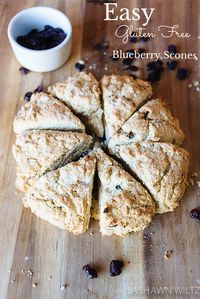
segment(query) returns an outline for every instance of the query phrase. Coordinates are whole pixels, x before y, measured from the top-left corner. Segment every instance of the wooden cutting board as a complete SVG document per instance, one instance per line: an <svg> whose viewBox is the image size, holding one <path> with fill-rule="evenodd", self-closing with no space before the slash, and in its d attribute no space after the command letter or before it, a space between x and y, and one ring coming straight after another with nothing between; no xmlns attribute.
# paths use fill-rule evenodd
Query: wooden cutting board
<svg viewBox="0 0 200 299"><path fill-rule="evenodd" d="M0 146L0 239L0 298L24 299L69 298L160 298L162 294L156 295L160 286L165 298L176 298L175 293L178 287L189 298L195 298L195 291L200 293L200 269L199 265L200 255L199 245L200 237L199 230L200 224L189 216L190 210L200 205L200 189L195 182L188 187L183 203L175 212L155 217L153 222L144 232L133 234L126 238L110 237L102 237L99 233L98 223L92 222L88 232L80 236L76 236L60 230L37 218L28 210L23 208L21 200L22 194L16 192L14 184L15 180L15 165L11 152L12 145L15 139L12 127L13 118L23 101L19 99L25 92L33 90L41 83L45 89L50 83L63 80L76 71L74 65L80 58L87 59L86 70L92 71L98 78L107 73L129 73L123 70L122 61L114 62L109 58L113 49L143 47L147 51L162 51L166 49L168 44L176 44L181 52L198 52L199 42L198 20L199 0L175 0L161 1L157 0L143 1L118 1L121 7L155 7L156 10L148 26L148 30L152 30L160 24L179 24L181 31L191 33L191 37L187 39L173 37L169 39L158 37L142 44L127 44L122 47L121 41L116 39L113 32L119 23L102 21L105 14L103 5L94 4L79 0L20 0L16 1L6 0L0 0ZM19 65L13 55L7 40L6 31L8 23L12 16L20 10L35 5L48 5L59 9L68 15L73 25L73 48L71 57L68 63L56 71L49 73L36 73L32 72L25 76L21 75L19 71ZM191 82L199 79L199 62L192 60L183 60L178 63L189 70L189 78L183 81L176 80L176 72L165 70L159 83L154 86L155 96L164 97L171 107L173 113L178 117L187 137L183 146L190 152L190 175L196 171L200 171L200 102L199 93L193 88L187 87ZM120 277L110 278L108 272L109 261L118 258L123 259L126 264ZM94 265L98 271L100 278L88 281L82 272L82 266L88 263ZM109 41L109 48L104 51L94 51L94 44L103 41ZM140 60L136 63L140 68L137 76L146 79L145 68L146 60ZM167 250L174 250L171 256L167 261L164 256Z"/></svg>

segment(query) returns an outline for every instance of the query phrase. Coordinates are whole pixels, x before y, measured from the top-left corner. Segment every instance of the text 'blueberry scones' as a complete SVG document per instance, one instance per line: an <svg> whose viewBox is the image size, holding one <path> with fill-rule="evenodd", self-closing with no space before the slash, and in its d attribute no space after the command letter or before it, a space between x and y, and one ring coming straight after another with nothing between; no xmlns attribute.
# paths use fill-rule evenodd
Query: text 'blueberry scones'
<svg viewBox="0 0 200 299"><path fill-rule="evenodd" d="M99 219L101 235L112 235L125 236L132 232L140 231L147 227L156 213L164 213L172 211L178 206L187 186L187 176L189 160L189 155L187 151L180 147L184 139L184 133L180 128L178 120L173 116L162 99L152 99L152 86L147 82L130 77L132 76L108 75L104 76L101 81L101 91L98 82L93 75L81 72L63 82L48 87L50 94L42 92L32 94L30 102L24 104L16 116L13 124L16 135L16 141L12 149L17 166L16 187L24 192L23 202L25 207L29 207L37 216L60 228L67 230L75 234L81 234L88 229L90 218ZM105 125L105 142L101 142L104 134ZM101 148L104 143L104 147L105 153ZM107 149L112 156L107 155Z"/></svg>

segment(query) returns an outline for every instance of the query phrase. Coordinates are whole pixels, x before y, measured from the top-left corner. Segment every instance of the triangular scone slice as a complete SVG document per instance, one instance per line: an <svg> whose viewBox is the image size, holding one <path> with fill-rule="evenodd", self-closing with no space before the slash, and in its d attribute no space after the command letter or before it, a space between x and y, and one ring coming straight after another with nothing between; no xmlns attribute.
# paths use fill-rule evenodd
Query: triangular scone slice
<svg viewBox="0 0 200 299"><path fill-rule="evenodd" d="M80 72L71 77L68 78L65 82L61 83L57 83L54 85L48 87L48 91L59 99L65 103L74 111L78 114L88 127L93 132L99 137L103 137L104 132L102 116L103 115L103 111L101 107L100 96L100 90L98 81L94 77L91 73L87 74L84 72Z"/></svg>
<svg viewBox="0 0 200 299"><path fill-rule="evenodd" d="M88 150L92 145L92 137L87 135L84 133L60 131L42 130L36 130L34 131L27 131L23 133L16 136L16 141L12 149L14 157L17 163L17 170L16 187L22 191L27 191L31 184L40 176L46 172L54 169L58 167L66 164L77 158L84 152Z"/></svg>
<svg viewBox="0 0 200 299"><path fill-rule="evenodd" d="M152 89L151 84L145 81L137 79L133 79L131 76L123 75L110 75L102 77L102 91L104 111L105 125L105 129L106 137L107 141L121 128L124 123L132 114L137 108L152 96Z"/></svg>
<svg viewBox="0 0 200 299"><path fill-rule="evenodd" d="M126 121L121 128L111 139L109 143L109 147L111 150L114 146L119 145L146 140L147 141L157 141L173 143L179 145L183 142L184 138L184 134L179 125L179 121L173 117L166 104L163 100L159 99L154 99L149 101L145 104Z"/></svg>
<svg viewBox="0 0 200 299"><path fill-rule="evenodd" d="M39 178L26 194L23 199L24 206L29 208L39 217L62 229L67 230L75 234L80 234L84 232L88 229L90 218L90 211L92 198L93 182L96 165L96 158L86 156L85 157L76 162L72 162L61 168L47 173Z"/></svg>
<svg viewBox="0 0 200 299"><path fill-rule="evenodd" d="M119 164L99 149L97 152L97 169L100 182L99 198L100 212L100 230L103 235L111 235L115 234L120 236L124 236L132 232L143 230L150 223L155 212L155 204L149 193L145 190L141 184L134 179L131 175L121 168Z"/></svg>
<svg viewBox="0 0 200 299"><path fill-rule="evenodd" d="M157 213L165 213L173 210L178 206L187 186L187 176L189 160L189 155L187 151L175 145L167 143L142 142L138 143L133 143L126 145L120 147L120 156L143 183L147 188L153 197L157 204Z"/></svg>
<svg viewBox="0 0 200 299"><path fill-rule="evenodd" d="M73 131L77 131L84 132L85 128L81 121L74 115L70 109L58 100L52 96L42 92L40 93L34 93L31 98L30 102L26 103L22 106L20 110L17 114L14 120L13 125L15 133L21 133L24 131L34 129L48 129Z"/></svg>

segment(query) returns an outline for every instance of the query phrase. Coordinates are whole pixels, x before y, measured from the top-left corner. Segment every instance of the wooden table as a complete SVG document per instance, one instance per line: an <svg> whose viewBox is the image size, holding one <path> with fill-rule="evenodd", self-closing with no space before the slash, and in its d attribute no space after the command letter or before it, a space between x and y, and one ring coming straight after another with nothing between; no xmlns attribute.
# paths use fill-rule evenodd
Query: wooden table
<svg viewBox="0 0 200 299"><path fill-rule="evenodd" d="M176 298L175 292L170 296L170 290L179 287L185 293L187 298L196 298L190 287L200 287L200 274L199 223L189 217L190 210L200 205L200 189L195 183L188 188L182 204L175 212L155 217L153 223L143 232L131 235L125 238L111 237L113 238L101 237L97 223L92 222L88 232L80 236L76 236L60 230L37 218L22 206L21 198L22 194L16 192L14 184L15 178L15 165L11 152L12 145L15 139L12 127L13 118L22 103L21 97L26 92L34 89L42 83L44 89L51 83L64 80L67 76L75 72L74 64L79 58L88 59L85 70L90 70L99 78L105 73L119 72L128 73L124 71L122 62L112 62L109 57L113 49L122 48L120 41L114 37L114 31L121 22L107 22L103 21L105 13L103 6L76 0L20 0L16 1L0 0L0 7L0 157L0 191L0 298L24 299L69 298L103 298ZM30 73L24 77L19 71L19 65L13 55L8 42L6 34L7 25L12 16L20 10L35 5L47 5L60 9L68 15L73 25L73 48L72 55L68 63L56 71L49 73ZM193 81L198 80L199 66L198 60L183 60L178 63L189 70L189 79L182 81L177 80L175 72L167 70L163 73L161 81L154 88L155 95L165 98L174 113L180 120L181 125L187 136L184 146L190 153L190 175L195 171L200 171L200 101L199 94L195 89L187 86ZM144 1L120 1L120 7L156 7L155 11L148 26L149 31L154 30L159 24L179 24L182 31L191 33L191 37L187 39L173 37L169 39L158 37L140 45L148 51L162 51L166 49L167 45L173 43L177 45L180 52L197 52L199 44L198 18L199 6L199 0L174 0L162 1L156 0ZM122 258L125 263L124 271L120 276L113 278L109 277L108 270L109 261L116 258ZM87 280L82 271L83 264L91 263L98 269L99 278L95 280ZM94 44L103 41L109 41L109 49L100 52L94 50ZM138 74L140 78L145 78L145 68L146 60L136 62L140 67ZM160 287L169 287L162 297L155 289ZM171 256L167 261L164 257L166 250L174 250ZM139 45L127 43L123 48L130 49Z"/></svg>

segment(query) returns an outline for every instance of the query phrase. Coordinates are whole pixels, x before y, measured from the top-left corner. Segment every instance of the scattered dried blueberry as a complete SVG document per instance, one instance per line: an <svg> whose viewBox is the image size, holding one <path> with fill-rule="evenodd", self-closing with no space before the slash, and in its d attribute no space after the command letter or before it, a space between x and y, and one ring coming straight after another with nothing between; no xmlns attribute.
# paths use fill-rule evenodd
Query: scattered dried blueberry
<svg viewBox="0 0 200 299"><path fill-rule="evenodd" d="M110 263L109 272L110 276L117 276L121 274L122 270L122 269L124 265L123 261L117 260L112 260Z"/></svg>
<svg viewBox="0 0 200 299"><path fill-rule="evenodd" d="M98 277L97 272L95 269L88 264L84 266L83 265L83 270L85 271L87 278L89 278L93 279Z"/></svg>
<svg viewBox="0 0 200 299"><path fill-rule="evenodd" d="M141 40L142 42L146 42L150 39L147 37L141 37L140 41Z"/></svg>
<svg viewBox="0 0 200 299"><path fill-rule="evenodd" d="M196 209L198 208L191 210L190 215L191 217L195 219L199 222L200 222L200 209Z"/></svg>
<svg viewBox="0 0 200 299"><path fill-rule="evenodd" d="M34 91L34 93L38 93L43 91L43 88L40 84Z"/></svg>
<svg viewBox="0 0 200 299"><path fill-rule="evenodd" d="M169 45L167 49L170 54L176 54L177 53L177 49L175 45Z"/></svg>
<svg viewBox="0 0 200 299"><path fill-rule="evenodd" d="M167 61L166 64L169 70L175 70L177 66L178 62L174 60L170 60L172 61Z"/></svg>
<svg viewBox="0 0 200 299"><path fill-rule="evenodd" d="M115 188L118 190L122 190L121 186L120 185L116 185Z"/></svg>
<svg viewBox="0 0 200 299"><path fill-rule="evenodd" d="M150 83L154 83L160 80L161 77L159 72L153 71L149 73L147 77L147 81L152 82Z"/></svg>
<svg viewBox="0 0 200 299"><path fill-rule="evenodd" d="M75 68L79 70L80 71L81 71L85 68L85 64L78 62L75 64Z"/></svg>
<svg viewBox="0 0 200 299"><path fill-rule="evenodd" d="M30 71L30 70L22 66L22 67L19 68L20 73L24 75L28 74Z"/></svg>
<svg viewBox="0 0 200 299"><path fill-rule="evenodd" d="M130 42L132 43L136 43L138 40L136 36L134 35L137 33L133 32L131 33Z"/></svg>
<svg viewBox="0 0 200 299"><path fill-rule="evenodd" d="M177 71L177 78L181 80L185 80L183 79L187 78L187 70L184 68L178 68Z"/></svg>
<svg viewBox="0 0 200 299"><path fill-rule="evenodd" d="M108 207L106 207L103 212L104 213L108 213L109 210Z"/></svg>
<svg viewBox="0 0 200 299"><path fill-rule="evenodd" d="M25 101L29 102L31 98L32 94L32 92L27 92L26 94L25 92L24 99Z"/></svg>
<svg viewBox="0 0 200 299"><path fill-rule="evenodd" d="M30 49L37 50L44 50L49 49L55 47L61 43L63 42L63 41L66 37L66 33L60 28L53 28L53 27L49 25L45 25L43 30L33 29L27 34L23 36L18 36L17 38L17 42L22 46Z"/></svg>
<svg viewBox="0 0 200 299"><path fill-rule="evenodd" d="M135 72L138 70L138 67L134 65L132 65L128 67L129 70Z"/></svg>
<svg viewBox="0 0 200 299"><path fill-rule="evenodd" d="M132 64L132 59L130 58L125 58L124 60L123 58L123 63L124 65L128 65L128 66Z"/></svg>
<svg viewBox="0 0 200 299"><path fill-rule="evenodd" d="M136 51L140 54L141 54L145 52L145 49L144 48L140 48Z"/></svg>
<svg viewBox="0 0 200 299"><path fill-rule="evenodd" d="M129 139L133 139L134 137L134 133L133 132L129 132L128 137Z"/></svg>

